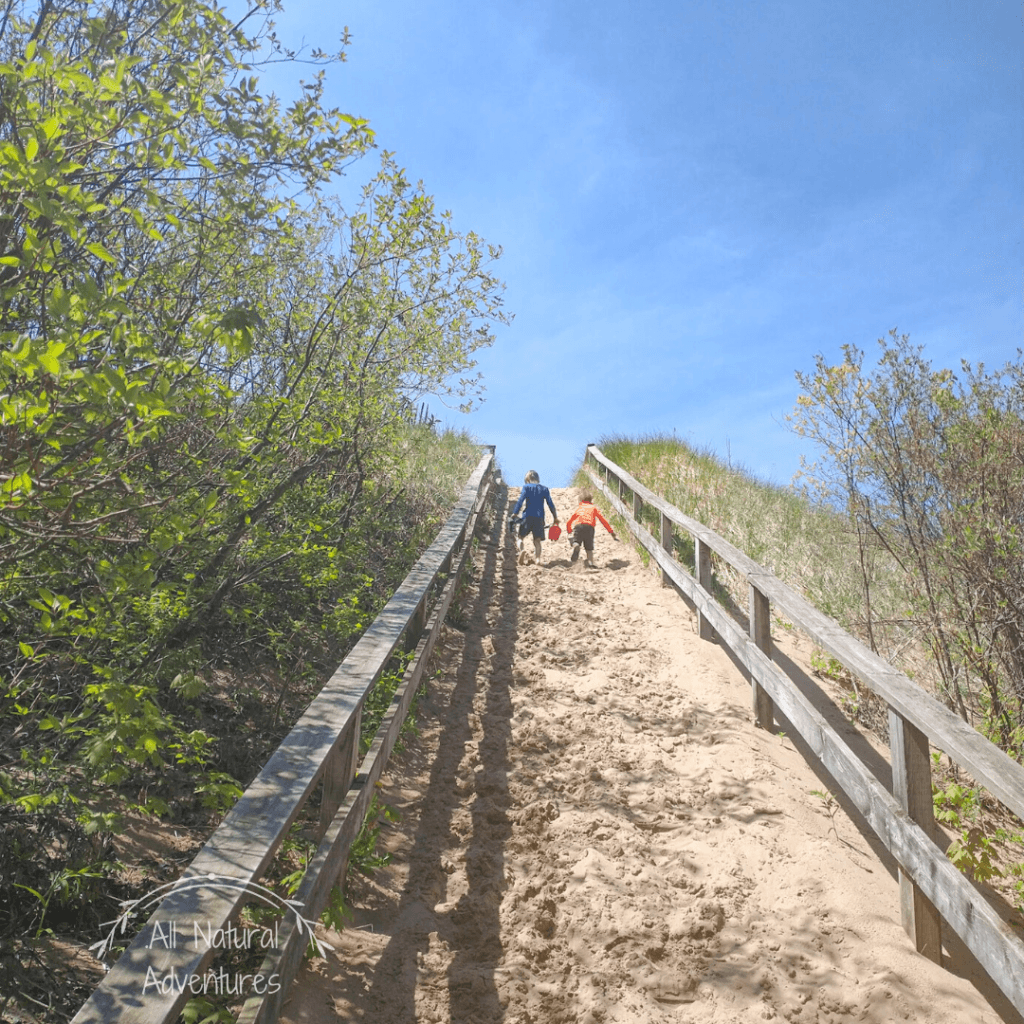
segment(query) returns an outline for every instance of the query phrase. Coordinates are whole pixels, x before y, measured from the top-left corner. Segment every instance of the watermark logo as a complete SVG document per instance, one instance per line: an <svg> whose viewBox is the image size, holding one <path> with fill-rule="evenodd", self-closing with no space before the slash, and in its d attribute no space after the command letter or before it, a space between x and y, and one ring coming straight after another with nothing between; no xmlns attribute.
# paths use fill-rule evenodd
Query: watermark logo
<svg viewBox="0 0 1024 1024"><path fill-rule="evenodd" d="M147 913L173 894L199 890L244 893L260 904L293 915L298 934L307 936L317 955L323 956L330 946L317 938L313 922L302 915L302 902L285 898L261 884L212 873L183 877L159 887L139 899L122 901L117 919L104 925L111 927L104 938L88 948L100 959L110 952L126 932L132 919ZM200 953L259 949L267 951L280 948L280 917L271 925L250 927L233 924L219 925L198 918L180 919L169 911L166 917L156 914L142 927L141 938L146 948L170 950L180 949ZM282 988L279 974L248 974L211 969L201 974L179 972L174 968L160 975L150 964L143 985L143 993L178 994L187 991L194 996L210 994L239 996L251 991L258 995L273 994Z"/></svg>

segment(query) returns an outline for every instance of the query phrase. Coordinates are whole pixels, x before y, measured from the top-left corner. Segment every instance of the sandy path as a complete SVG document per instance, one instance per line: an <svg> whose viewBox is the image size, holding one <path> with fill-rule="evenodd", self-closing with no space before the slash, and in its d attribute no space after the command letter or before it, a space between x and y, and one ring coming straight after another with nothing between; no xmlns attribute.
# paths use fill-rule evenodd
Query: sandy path
<svg viewBox="0 0 1024 1024"><path fill-rule="evenodd" d="M518 567L500 521L481 544L473 584L462 603L462 629L446 633L444 666L418 710L421 733L382 783L381 799L401 813L401 823L383 832L394 862L373 877L350 882L355 927L325 936L336 952L307 966L285 1010L286 1021L358 1020L378 1024L443 1021L464 1024L576 1022L834 1022L907 1020L943 1024L989 1024L1017 1018L1000 1003L1001 1019L963 974L939 968L913 953L900 925L894 871L841 809L831 819L812 790L826 788L790 740L752 727L747 686L722 648L697 639L694 619L680 598L599 527L596 571L569 565L565 542L545 543L542 566ZM574 503L574 491L553 492L563 520Z"/></svg>

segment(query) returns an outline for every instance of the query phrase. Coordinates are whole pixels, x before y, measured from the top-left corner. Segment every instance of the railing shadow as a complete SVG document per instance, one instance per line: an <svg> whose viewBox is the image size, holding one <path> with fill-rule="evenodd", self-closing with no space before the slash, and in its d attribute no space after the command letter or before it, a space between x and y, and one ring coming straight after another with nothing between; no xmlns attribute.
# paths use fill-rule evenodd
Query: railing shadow
<svg viewBox="0 0 1024 1024"><path fill-rule="evenodd" d="M477 599L477 610L484 613L497 595L500 615L487 635L493 647L479 721L483 732L478 747L480 763L474 773L476 796L471 807L472 835L466 855L467 892L461 896L451 914L453 958L448 973L451 1024L471 1024L480 1019L498 1021L503 1017L494 974L503 953L500 935L500 907L505 883L505 847L511 835L509 779L512 707L511 689L518 622L518 572L514 559L498 558L501 522L486 557L484 576ZM478 668L485 657L482 634L469 633L460 673L470 685L479 686ZM500 580L496 571L500 563Z"/></svg>
<svg viewBox="0 0 1024 1024"><path fill-rule="evenodd" d="M417 829L408 858L408 878L394 918L395 928L369 977L366 991L350 996L361 1017L386 1005L388 1024L415 1022L418 957L428 951L432 931L453 955L446 972L452 1024L467 1024L480 1019L498 1021L502 1017L494 971L502 955L499 912L505 875L504 848L511 833L508 754L512 708L510 690L517 624L518 580L514 557L501 558L508 492L503 488L497 495L497 510L490 532L482 544L483 560L479 587L466 613L469 620L482 620L494 603L502 610L489 635L494 654L485 649L483 632L468 629L455 685L442 716L442 732L430 770ZM442 865L442 854L450 845L456 811L465 802L456 785L460 766L474 741L473 716L477 717L483 732L478 745L479 763L474 773L475 798L469 810L473 829L466 846L465 866L468 889L451 908L436 909L447 902L448 877ZM482 694L479 671L489 657L490 662ZM482 711L474 705L481 695Z"/></svg>

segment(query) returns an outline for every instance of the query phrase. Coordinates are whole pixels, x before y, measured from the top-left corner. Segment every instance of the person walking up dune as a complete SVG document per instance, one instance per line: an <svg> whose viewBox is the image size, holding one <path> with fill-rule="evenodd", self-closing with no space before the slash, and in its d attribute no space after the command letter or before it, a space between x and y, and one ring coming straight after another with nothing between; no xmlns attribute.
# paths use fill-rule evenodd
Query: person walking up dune
<svg viewBox="0 0 1024 1024"><path fill-rule="evenodd" d="M576 563L582 545L586 553L585 566L596 568L593 558L595 531L595 523L599 521L616 541L618 539L613 528L593 503L592 494L584 492L581 496L579 505L566 522L566 528L572 548L571 562Z"/></svg>
<svg viewBox="0 0 1024 1024"><path fill-rule="evenodd" d="M521 507L525 506L524 513L518 528L519 565L528 564L529 558L526 548L526 537L532 533L536 562L540 564L541 550L544 533L545 502L552 512L554 524L559 524L559 519L549 489L541 484L538 472L532 469L525 475L524 485L512 512L513 522Z"/></svg>

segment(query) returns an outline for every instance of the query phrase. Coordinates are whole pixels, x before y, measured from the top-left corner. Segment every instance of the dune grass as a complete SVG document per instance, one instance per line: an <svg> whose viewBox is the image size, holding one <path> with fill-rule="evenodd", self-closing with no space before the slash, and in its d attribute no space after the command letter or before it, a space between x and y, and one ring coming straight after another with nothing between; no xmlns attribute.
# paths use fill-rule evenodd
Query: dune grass
<svg viewBox="0 0 1024 1024"><path fill-rule="evenodd" d="M396 448L396 458L400 467L400 474L408 491L423 500L446 510L454 503L483 454L481 446L473 440L468 432L449 429L439 433L421 425L410 425L403 433Z"/></svg>
<svg viewBox="0 0 1024 1024"><path fill-rule="evenodd" d="M797 490L761 481L741 466L729 465L708 449L697 449L670 435L649 435L633 438L612 435L597 442L604 454L661 497L716 532L806 597L811 603L859 637L865 637L865 609L856 538L846 518L829 509L817 506ZM872 598L876 637L881 633L880 654L897 658L909 648L901 595L892 573L888 581L880 552L871 551L873 585ZM746 583L721 560L713 560L716 577L742 609L746 604ZM693 564L693 545L688 536L676 537L677 555L683 564ZM651 528L656 526L654 509L646 510ZM586 478L581 472L576 481L581 487Z"/></svg>

